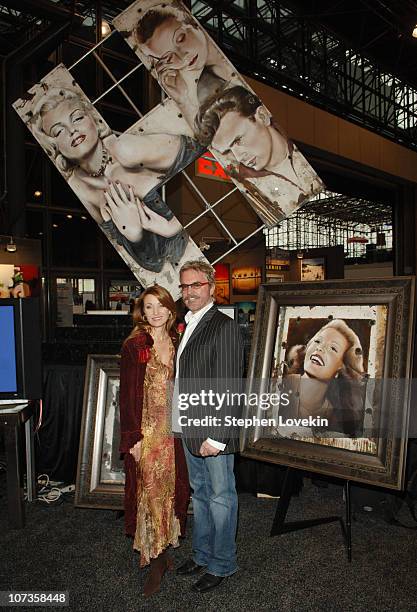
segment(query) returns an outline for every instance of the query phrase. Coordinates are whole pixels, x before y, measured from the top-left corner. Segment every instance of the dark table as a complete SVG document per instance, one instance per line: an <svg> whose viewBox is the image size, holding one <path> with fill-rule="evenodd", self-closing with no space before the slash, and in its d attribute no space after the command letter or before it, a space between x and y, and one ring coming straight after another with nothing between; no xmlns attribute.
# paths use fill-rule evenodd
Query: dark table
<svg viewBox="0 0 417 612"><path fill-rule="evenodd" d="M36 484L33 436L33 421L34 403L16 404L11 399L10 404L0 404L0 425L4 427L4 438L6 455L8 508L9 523L12 528L24 528L25 520L23 474L22 458L23 454L23 447L22 430L24 424L25 434L26 468L28 502L36 498Z"/></svg>

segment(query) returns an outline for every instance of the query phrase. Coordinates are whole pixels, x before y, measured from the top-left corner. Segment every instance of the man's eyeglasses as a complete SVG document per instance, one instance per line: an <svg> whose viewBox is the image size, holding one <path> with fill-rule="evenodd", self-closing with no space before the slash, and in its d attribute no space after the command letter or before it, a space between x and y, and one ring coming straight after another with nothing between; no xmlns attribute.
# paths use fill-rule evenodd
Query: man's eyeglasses
<svg viewBox="0 0 417 612"><path fill-rule="evenodd" d="M202 287L211 284L208 282L193 282L195 283L187 284L180 284L179 287L183 293L184 292L188 289L197 290L198 290Z"/></svg>

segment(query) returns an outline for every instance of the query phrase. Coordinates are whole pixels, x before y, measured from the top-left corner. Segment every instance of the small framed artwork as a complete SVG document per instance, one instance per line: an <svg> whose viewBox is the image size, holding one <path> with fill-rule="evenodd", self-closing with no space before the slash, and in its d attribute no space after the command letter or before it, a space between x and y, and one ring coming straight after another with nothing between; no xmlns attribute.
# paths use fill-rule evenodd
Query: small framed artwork
<svg viewBox="0 0 417 612"><path fill-rule="evenodd" d="M236 295L256 295L262 280L262 272L261 267L248 266L246 267L241 267L233 268L232 273L232 283L233 293Z"/></svg>
<svg viewBox="0 0 417 612"><path fill-rule="evenodd" d="M301 281L308 281L325 280L325 260L323 256L319 258L305 258L301 260Z"/></svg>
<svg viewBox="0 0 417 612"><path fill-rule="evenodd" d="M236 306L234 305L220 305L217 307L218 311L219 311L225 314L234 320L236 320Z"/></svg>
<svg viewBox="0 0 417 612"><path fill-rule="evenodd" d="M119 364L120 356L98 355L89 355L87 363L82 424L78 462L75 501L75 505L81 507L112 509L122 509L124 496L124 467L119 455L120 430L119 411L119 383L120 379Z"/></svg>
<svg viewBox="0 0 417 612"><path fill-rule="evenodd" d="M290 263L291 263L289 258L276 258L268 256L266 258L266 282L270 283L277 282L284 282L285 278L285 272L290 272Z"/></svg>
<svg viewBox="0 0 417 612"><path fill-rule="evenodd" d="M238 316L238 324L244 325L253 324L255 320L256 306L256 302L238 302L235 304L237 308Z"/></svg>
<svg viewBox="0 0 417 612"><path fill-rule="evenodd" d="M246 403L245 418L250 426L242 430L241 449L245 456L364 483L397 489L402 488L407 441L412 348L413 339L414 277L395 277L375 280L339 280L312 282L307 285L294 282L261 285L258 297L254 337L248 374L248 395L258 399Z"/></svg>
<svg viewBox="0 0 417 612"><path fill-rule="evenodd" d="M215 298L216 304L222 305L230 303L230 265L217 263L213 266L215 270Z"/></svg>

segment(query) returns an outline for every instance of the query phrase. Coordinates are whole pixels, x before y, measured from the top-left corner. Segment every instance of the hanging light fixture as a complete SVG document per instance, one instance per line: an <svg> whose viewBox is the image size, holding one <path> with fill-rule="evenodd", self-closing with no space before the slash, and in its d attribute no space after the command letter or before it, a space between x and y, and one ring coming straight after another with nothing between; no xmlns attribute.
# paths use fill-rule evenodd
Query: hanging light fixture
<svg viewBox="0 0 417 612"><path fill-rule="evenodd" d="M413 31L412 32L412 36L415 38L417 38L417 23L414 27Z"/></svg>
<svg viewBox="0 0 417 612"><path fill-rule="evenodd" d="M107 36L111 32L111 28L109 24L106 20L102 20L101 25L101 34L103 38Z"/></svg>
<svg viewBox="0 0 417 612"><path fill-rule="evenodd" d="M6 249L4 249L8 252L15 252L17 251L17 247L15 242L14 241L12 236L10 236L10 239L6 246Z"/></svg>

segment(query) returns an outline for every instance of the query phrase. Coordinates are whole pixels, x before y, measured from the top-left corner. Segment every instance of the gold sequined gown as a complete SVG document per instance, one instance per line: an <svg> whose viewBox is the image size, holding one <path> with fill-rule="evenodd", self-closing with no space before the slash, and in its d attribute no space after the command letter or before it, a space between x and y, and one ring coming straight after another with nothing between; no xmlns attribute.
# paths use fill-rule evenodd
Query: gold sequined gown
<svg viewBox="0 0 417 612"><path fill-rule="evenodd" d="M140 567L149 564L151 558L155 558L170 545L177 547L180 533L180 523L174 512L175 470L174 440L170 432L171 398L168 388L168 382L173 376L174 347L171 345L169 366L162 363L153 346L151 350L151 357L147 364L145 376L142 421L142 431L143 435L140 460L137 465L137 518L134 548L140 552Z"/></svg>

